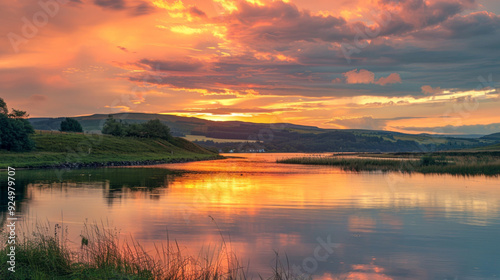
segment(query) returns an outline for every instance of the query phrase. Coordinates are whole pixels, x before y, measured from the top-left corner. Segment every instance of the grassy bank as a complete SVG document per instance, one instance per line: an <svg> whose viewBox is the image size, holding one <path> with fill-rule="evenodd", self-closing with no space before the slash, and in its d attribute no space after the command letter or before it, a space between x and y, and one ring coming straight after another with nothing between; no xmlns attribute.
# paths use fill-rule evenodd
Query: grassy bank
<svg viewBox="0 0 500 280"><path fill-rule="evenodd" d="M216 154L181 138L175 138L171 141L156 139L144 139L128 137L118 137L106 135L96 135L72 133L48 132L39 131L33 136L36 146L34 151L18 153L14 152L0 151L0 169L9 167L24 168L54 167L58 166L67 167L115 165L132 165L146 163L177 162L182 161L212 159L220 157Z"/></svg>
<svg viewBox="0 0 500 280"><path fill-rule="evenodd" d="M277 163L294 164L326 165L337 166L348 171L391 171L429 173L461 175L500 175L500 156L493 156L488 153L473 153L469 154L463 153L441 153L434 155L415 155L407 154L403 155L393 154L371 155L360 155L356 157L329 156L299 157L278 160Z"/></svg>
<svg viewBox="0 0 500 280"><path fill-rule="evenodd" d="M202 252L197 256L185 256L181 249L182 245L168 240L168 234L164 244L156 246L152 253L147 252L140 244L132 239L120 240L117 229L109 229L106 225L85 225L81 235L81 243L71 249L65 235L65 229L58 225L54 227L38 225L26 235L19 237L15 250L15 274L7 270L9 258L10 248L6 246L0 250L0 261L3 265L0 271L0 279L35 279L39 280L52 279L150 279L191 280L226 280L247 279L248 270L240 262L236 256L231 250L231 245L226 243L224 238L221 234L222 242L218 245ZM267 279L293 279L288 269L277 260L275 267L269 271L273 276Z"/></svg>

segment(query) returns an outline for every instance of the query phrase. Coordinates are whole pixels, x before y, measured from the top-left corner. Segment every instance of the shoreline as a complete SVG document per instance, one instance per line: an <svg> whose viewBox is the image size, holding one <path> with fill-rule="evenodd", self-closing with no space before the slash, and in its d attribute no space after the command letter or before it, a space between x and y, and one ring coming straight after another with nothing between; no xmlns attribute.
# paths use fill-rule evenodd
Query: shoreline
<svg viewBox="0 0 500 280"><path fill-rule="evenodd" d="M148 165L185 162L192 161L224 158L217 153L202 148L184 139L175 137L168 141L163 139L152 138L121 137L106 135L101 135L97 138L93 138L93 135L88 135L73 133L56 134L46 133L33 134L33 140L36 145L34 150L25 152L0 151L0 170L6 170L9 166L18 169L63 169L94 168L114 166L127 166Z"/></svg>
<svg viewBox="0 0 500 280"><path fill-rule="evenodd" d="M115 161L81 162L71 162L51 164L46 164L31 166L25 166L17 168L16 169L15 164L10 165L17 170L30 169L30 170L37 169L73 169L92 168L115 167L132 166L151 165L155 165L175 163L181 163L212 160L225 159L226 157L219 155L215 155L217 156L213 156L202 158L195 158L197 157L189 158L180 158L162 159L154 160L156 159L146 160ZM0 168L0 171L6 171L8 168Z"/></svg>

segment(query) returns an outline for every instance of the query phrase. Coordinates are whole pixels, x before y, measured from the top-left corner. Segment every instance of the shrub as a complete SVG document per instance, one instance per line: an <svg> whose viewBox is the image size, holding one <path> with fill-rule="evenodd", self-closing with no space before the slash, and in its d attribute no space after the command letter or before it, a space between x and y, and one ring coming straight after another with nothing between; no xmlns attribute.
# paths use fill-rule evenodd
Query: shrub
<svg viewBox="0 0 500 280"><path fill-rule="evenodd" d="M434 165L436 164L436 160L433 157L429 155L424 155L426 156L422 156L420 160L420 164L423 166L427 166Z"/></svg>
<svg viewBox="0 0 500 280"><path fill-rule="evenodd" d="M158 138L163 139L168 141L172 140L172 136L170 130L170 128L157 119L147 121L146 123L138 124L124 124L116 120L110 115L104 125L102 131L103 134L108 134L116 136L138 137L141 138Z"/></svg>
<svg viewBox="0 0 500 280"><path fill-rule="evenodd" d="M77 120L71 118L67 118L61 122L60 127L60 131L71 132L83 132L83 129L81 125Z"/></svg>

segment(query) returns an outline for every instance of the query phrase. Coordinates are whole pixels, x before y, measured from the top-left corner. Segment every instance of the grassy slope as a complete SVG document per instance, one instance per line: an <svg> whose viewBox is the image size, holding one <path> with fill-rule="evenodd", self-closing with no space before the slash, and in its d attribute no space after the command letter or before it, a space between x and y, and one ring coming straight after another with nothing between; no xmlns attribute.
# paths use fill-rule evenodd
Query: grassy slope
<svg viewBox="0 0 500 280"><path fill-rule="evenodd" d="M55 165L68 162L85 163L97 163L131 161L170 161L182 159L190 160L216 158L216 154L206 150L184 139L176 138L170 142L164 140L154 139L148 139L126 138L103 135L88 135L72 133L46 132L38 132L32 137L36 144L35 150L30 152L19 153L0 151L0 168L5 168L9 166L21 168L22 167L37 167Z"/></svg>

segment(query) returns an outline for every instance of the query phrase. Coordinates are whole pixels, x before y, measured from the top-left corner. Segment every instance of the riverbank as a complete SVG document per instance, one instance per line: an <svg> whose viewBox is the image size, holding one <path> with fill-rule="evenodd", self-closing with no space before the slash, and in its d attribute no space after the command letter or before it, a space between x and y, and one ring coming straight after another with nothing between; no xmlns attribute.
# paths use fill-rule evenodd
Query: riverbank
<svg viewBox="0 0 500 280"><path fill-rule="evenodd" d="M408 153L363 154L336 155L322 156L294 157L277 160L277 163L292 164L325 165L336 166L348 171L380 171L385 172L392 171L396 171L408 173L415 172L427 174L433 173L438 174L467 175L481 175L496 176L500 175L500 155L496 153L486 152L442 152L434 154Z"/></svg>
<svg viewBox="0 0 500 280"><path fill-rule="evenodd" d="M159 139L144 139L128 137L117 137L108 135L50 132L39 132L32 136L35 143L35 150L28 152L14 152L0 151L0 169L5 169L9 166L16 168L72 168L118 166L145 165L219 159L224 157L200 147L184 139L175 137L170 141Z"/></svg>

